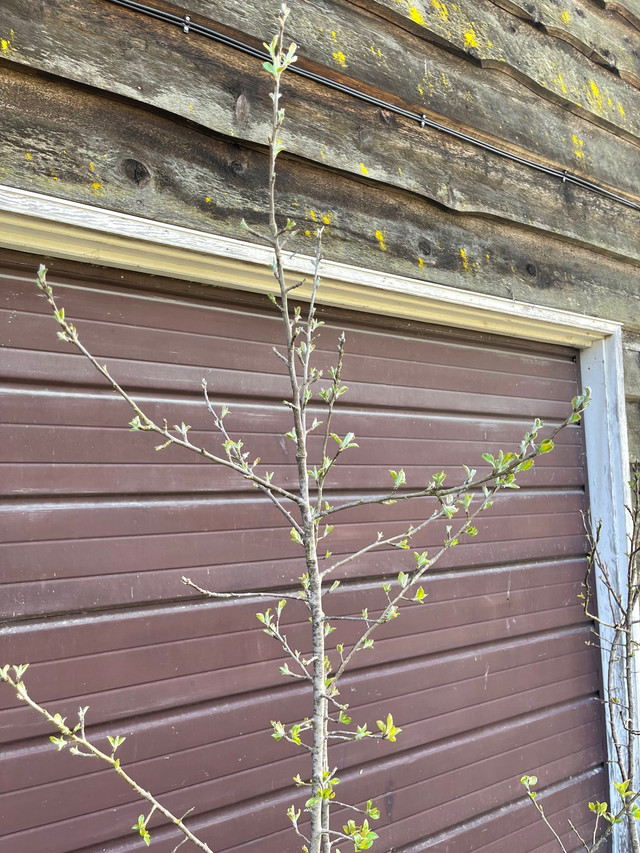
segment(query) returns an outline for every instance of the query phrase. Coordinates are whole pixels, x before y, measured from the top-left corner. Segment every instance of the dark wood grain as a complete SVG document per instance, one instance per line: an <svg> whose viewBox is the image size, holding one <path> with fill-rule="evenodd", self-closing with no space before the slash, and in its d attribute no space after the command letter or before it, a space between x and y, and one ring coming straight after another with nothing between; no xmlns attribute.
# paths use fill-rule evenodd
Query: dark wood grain
<svg viewBox="0 0 640 853"><path fill-rule="evenodd" d="M261 152L212 137L162 115L66 85L4 70L5 126L2 142L4 156L0 162L0 180L10 185L193 228L238 237L240 218L259 228L264 222L266 160ZM451 214L415 195L296 161L283 159L280 165L279 198L282 212L298 220L310 236L303 236L298 248L309 253L312 248L312 230L325 216L329 221L324 248L328 258L458 287L611 318L624 318L631 326L640 325L640 292L638 267L571 244L553 235L474 216ZM149 171L149 178L137 183L125 166L133 158ZM616 231L615 219L608 226L609 234ZM570 198L573 189L559 190Z"/></svg>
<svg viewBox="0 0 640 853"><path fill-rule="evenodd" d="M400 5L394 0L356 0L367 9L375 10L395 21L402 19L407 27L416 32L424 32L426 38L434 37L452 48L472 56L484 66L499 68L533 89L540 96L556 98L569 110L636 141L640 132L640 92L636 87L589 59L571 45L538 29L530 23L483 0L466 0L462 3L450 4L434 3L429 0L416 0L412 4Z"/></svg>
<svg viewBox="0 0 640 853"><path fill-rule="evenodd" d="M508 219L533 228L549 231L624 257L638 258L637 213L591 192L561 184L557 177L549 177L431 130L381 112L319 86L291 78L287 87L288 115L283 140L288 151L305 159L419 194L453 210ZM72 65L85 83L109 85L103 58L96 67L95 56L112 58L110 77L130 82L111 87L197 122L200 126L259 145L267 136L269 109L266 77L257 77L258 63L236 52L199 40L185 40L179 31L117 9L121 17L109 27L112 8L102 4L102 32L114 34L98 53L94 38L79 39L73 63L67 53L40 63L59 74ZM590 160L616 162L617 157L600 157L588 139L566 129L563 143L569 159L579 162ZM56 136L55 130L41 127L25 112L25 119L51 146ZM127 42L123 54L122 31L126 24L133 30L139 50ZM71 90L65 99L62 87L57 96L66 100L70 111L79 112ZM132 181L141 184L148 180L144 168ZM623 156L616 168L630 175ZM242 95L242 108L238 113L238 100Z"/></svg>

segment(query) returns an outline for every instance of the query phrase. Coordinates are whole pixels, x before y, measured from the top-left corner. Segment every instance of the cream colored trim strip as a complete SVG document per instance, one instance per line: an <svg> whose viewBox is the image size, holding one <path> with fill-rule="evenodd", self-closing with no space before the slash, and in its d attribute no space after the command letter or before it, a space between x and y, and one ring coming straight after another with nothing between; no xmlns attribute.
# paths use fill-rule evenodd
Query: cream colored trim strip
<svg viewBox="0 0 640 853"><path fill-rule="evenodd" d="M266 293L273 289L270 251L261 246L8 187L0 185L0 245L8 248L194 281L205 284ZM550 310L526 303L454 289L449 287L323 260L321 303L367 312L584 348L605 336L613 334L621 325L569 312ZM287 268L294 274L310 275L312 269L312 258L298 255L287 261ZM299 297L304 298L306 292L301 288Z"/></svg>

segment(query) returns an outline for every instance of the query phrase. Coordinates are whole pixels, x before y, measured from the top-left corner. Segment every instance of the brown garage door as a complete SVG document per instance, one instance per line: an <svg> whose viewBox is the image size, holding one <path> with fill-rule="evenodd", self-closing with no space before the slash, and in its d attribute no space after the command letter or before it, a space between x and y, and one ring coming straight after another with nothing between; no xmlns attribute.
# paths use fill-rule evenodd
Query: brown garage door
<svg viewBox="0 0 640 853"><path fill-rule="evenodd" d="M283 813L294 797L290 778L306 767L296 752L269 737L269 719L297 720L311 711L305 692L278 676L279 647L259 630L255 603L195 602L178 580L184 573L219 591L289 585L302 572L299 558L279 515L232 475L172 449L157 454L153 437L127 431L131 414L83 359L55 340L55 326L33 284L36 263L10 256L2 273L3 408L2 660L31 662L30 685L35 698L71 717L79 705L88 705L93 735L125 734L122 760L141 784L161 795L176 813L195 807L191 822L217 851L284 853L300 849ZM374 652L362 656L343 691L357 719L370 724L390 711L404 731L395 744L373 740L334 748L344 799L374 798L381 810L378 851L502 852L553 851L549 835L523 797L519 776L534 771L547 789L546 812L563 828L568 817L584 827L586 799L606 798L598 664L577 599L584 568L580 510L585 507L582 431L573 427L522 481L526 487L483 517L479 536L434 568L425 605L410 607L380 633ZM333 347L339 327L348 331L344 378L350 388L335 425L338 431L354 430L360 445L335 477L334 493L362 495L389 481L388 468L406 468L410 485L424 484L431 472L480 462L481 452L515 444L536 414L551 422L563 417L577 388L576 352L382 319L328 312L320 349ZM155 416L190 423L199 439L217 444L199 393L201 378L233 410L228 423L283 484L293 482L292 445L278 436L290 427L280 402L287 389L270 345L280 339L277 319L261 299L178 283L68 266L55 266L51 279L86 343ZM0 692L0 734L3 742L0 853L140 850L141 840L128 830L143 809L112 774L50 747L47 728L5 690ZM361 562L330 600L333 614L351 614L378 596L381 578L397 575L404 555L395 549ZM345 553L420 513L417 503L346 514L330 537L334 554ZM287 631L292 645L305 648L306 613L291 606ZM169 853L179 839L160 825L152 835L159 853ZM434 546L438 536L431 532L421 544Z"/></svg>

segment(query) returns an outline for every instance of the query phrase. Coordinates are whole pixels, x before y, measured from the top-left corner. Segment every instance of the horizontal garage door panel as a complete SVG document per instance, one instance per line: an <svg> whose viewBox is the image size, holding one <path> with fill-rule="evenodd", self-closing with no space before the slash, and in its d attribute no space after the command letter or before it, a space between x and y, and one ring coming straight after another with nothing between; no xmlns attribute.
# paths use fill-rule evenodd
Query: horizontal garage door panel
<svg viewBox="0 0 640 853"><path fill-rule="evenodd" d="M283 813L296 796L290 778L305 769L304 757L269 737L268 720L301 718L311 712L307 692L278 676L282 655L254 618L262 602L201 601L179 581L184 574L216 590L290 588L302 570L298 550L276 510L233 474L172 449L156 453L154 437L127 430L132 414L83 359L55 338L55 325L25 268L7 266L1 277L0 325L3 348L0 431L3 532L0 542L3 658L31 661L30 684L34 696L69 717L88 703L93 735L126 734L121 760L142 784L151 786L178 813L196 807L191 822L222 853L291 853L300 848ZM607 798L599 665L578 597L584 577L584 457L581 427L560 434L556 448L520 477L521 491L502 497L478 521L479 535L447 553L430 572L426 604L407 606L400 618L380 629L373 650L359 656L342 687L355 719L370 726L390 711L403 731L396 744L368 741L333 748L344 800L374 798L381 811L378 850L451 853L553 853L518 780L526 771L539 776L547 814L585 826L584 802ZM333 503L389 488L388 468L405 468L409 486L421 487L440 469L454 482L464 463L484 471L483 452L515 448L536 415L553 425L569 413L571 397L579 392L577 354L568 348L529 344L326 310L317 354L325 372L333 360L338 331L347 331L343 397L334 424L336 432L354 431L361 448L346 455L327 491ZM230 404L229 427L283 486L295 484L294 445L280 437L291 425L281 402L288 389L271 347L280 342L279 322L263 299L128 275L118 283L71 266L68 273L50 276L81 337L155 418L192 424L192 435L215 451L221 446L202 399L201 380L206 377L213 400ZM0 741L5 752L0 783L1 853L133 853L141 843L129 829L142 809L131 792L95 766L49 748L47 726L5 692L0 692ZM344 617L381 602L381 581L411 566L412 554L386 548L336 574L344 583L326 600L329 614ZM328 541L335 559L421 519L428 503L350 509L340 517ZM292 602L284 612L289 641L302 650L308 645L306 611ZM159 853L170 853L179 839L161 821L151 835ZM416 536L415 547L437 550L445 531L439 524ZM356 627L344 621L339 640L355 639ZM321 441L313 436L310 452L318 454Z"/></svg>

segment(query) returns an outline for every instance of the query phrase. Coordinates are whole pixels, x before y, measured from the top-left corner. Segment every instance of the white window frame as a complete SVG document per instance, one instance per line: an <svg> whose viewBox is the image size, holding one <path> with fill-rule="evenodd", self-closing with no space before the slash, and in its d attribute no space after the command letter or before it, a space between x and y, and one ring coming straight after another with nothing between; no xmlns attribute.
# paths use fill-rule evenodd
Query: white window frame
<svg viewBox="0 0 640 853"><path fill-rule="evenodd" d="M590 508L593 519L602 519L601 554L614 574L621 590L626 583L626 561L628 517L624 507L629 504L627 436L623 378L621 323L389 274L330 261L322 261L321 302L340 307L548 343L559 343L579 348L582 384L592 388L593 400L584 416ZM188 280L217 286L267 293L273 289L270 249L255 244L0 185L0 245L5 248ZM296 254L285 263L288 271L302 275L312 272L313 258ZM614 838L614 853L626 853L626 843L620 830ZM598 584L598 601L602 613L607 601L606 591Z"/></svg>

